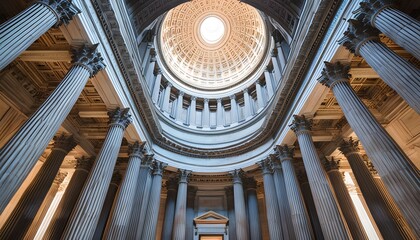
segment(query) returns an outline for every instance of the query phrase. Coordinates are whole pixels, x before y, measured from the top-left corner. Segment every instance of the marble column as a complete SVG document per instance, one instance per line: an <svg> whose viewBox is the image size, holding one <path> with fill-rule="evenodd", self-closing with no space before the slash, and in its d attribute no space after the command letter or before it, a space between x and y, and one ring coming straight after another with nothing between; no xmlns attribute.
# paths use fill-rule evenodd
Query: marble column
<svg viewBox="0 0 420 240"><path fill-rule="evenodd" d="M195 200L197 189L197 187L189 186L188 185L187 194L187 206L186 215L187 213L186 220L186 238L184 239L190 240L188 239L193 239L194 233L194 225L193 223L195 215L195 210L194 212L195 204Z"/></svg>
<svg viewBox="0 0 420 240"><path fill-rule="evenodd" d="M420 215L420 179L419 174L415 167L407 156L370 112L352 88L349 82L349 66L338 63L326 63L321 78L317 80L331 88L349 124L356 134L362 143L367 154L377 169L379 174L408 222L416 233L420 234L420 221L417 220ZM418 79L414 81L418 82Z"/></svg>
<svg viewBox="0 0 420 240"><path fill-rule="evenodd" d="M170 113L169 110L170 97L172 85L170 82L167 82L167 83L164 94L163 102L162 106L162 110L165 112Z"/></svg>
<svg viewBox="0 0 420 240"><path fill-rule="evenodd" d="M177 193L178 182L176 178L171 178L167 180L166 184L167 194L165 206L165 215L162 230L162 239L168 239L166 240L172 239L172 231L174 224L175 208Z"/></svg>
<svg viewBox="0 0 420 240"><path fill-rule="evenodd" d="M152 94L152 100L154 104L157 104L160 91L161 82L162 78L162 72L160 68L158 68L157 73L154 84Z"/></svg>
<svg viewBox="0 0 420 240"><path fill-rule="evenodd" d="M77 144L73 137L62 134L58 136L54 137L54 145L51 152L32 181L22 195L19 201L6 221L0 231L0 239L7 239L14 238L19 239L24 237L36 215L54 180L65 157Z"/></svg>
<svg viewBox="0 0 420 240"><path fill-rule="evenodd" d="M150 197L149 200L143 228L141 237L137 235L136 239L153 240L156 238L156 231L159 211L160 203L160 199L162 183L162 177L163 171L167 164L159 161L155 160L154 164L153 179L151 187Z"/></svg>
<svg viewBox="0 0 420 240"><path fill-rule="evenodd" d="M364 161L360 153L359 147L359 143L351 138L348 140L343 140L338 149L344 154L348 161L362 193L371 214L382 235L390 238L391 239L414 239L416 238L393 200L389 201L383 197L383 192L387 192L387 190L379 187L375 181Z"/></svg>
<svg viewBox="0 0 420 240"><path fill-rule="evenodd" d="M202 114L202 126L205 128L209 128L210 126L210 113L209 104L209 100L210 99L206 98L204 100L204 106Z"/></svg>
<svg viewBox="0 0 420 240"><path fill-rule="evenodd" d="M92 238L101 213L101 208L104 203L107 193L107 189L112 177L112 171L116 163L125 129L131 122L131 118L128 108L122 109L118 108L108 113L110 118L109 123L109 129L102 147L93 166L90 174L82 191L64 232L63 237L65 239L88 239Z"/></svg>
<svg viewBox="0 0 420 240"><path fill-rule="evenodd" d="M339 161L332 158L329 160L325 158L324 161L324 166L329 177L332 186L344 217L345 217L347 223L350 231L354 239L368 239L368 237L359 218L357 214L356 209L350 196L347 188L343 180L343 174L339 170Z"/></svg>
<svg viewBox="0 0 420 240"><path fill-rule="evenodd" d="M51 222L42 238L51 240L60 239L75 204L91 168L93 163L94 159L90 158L86 158L82 157L82 158L77 159L76 168L61 200L51 220Z"/></svg>
<svg viewBox="0 0 420 240"><path fill-rule="evenodd" d="M154 51L152 54L151 52L151 57L149 65L147 66L145 78L146 81L148 86L148 89L151 89L153 86L153 81L154 71L156 63L156 54Z"/></svg>
<svg viewBox="0 0 420 240"><path fill-rule="evenodd" d="M393 4L398 2L394 0L365 0L360 3L360 8L353 12L356 14L356 18L360 19L381 31L385 35L391 39L397 44L405 49L415 57L420 60L420 48L419 44L420 38L420 22L407 14L400 11L394 8Z"/></svg>
<svg viewBox="0 0 420 240"><path fill-rule="evenodd" d="M135 239L136 237L141 235L143 228L143 222L144 224L149 198L150 190L152 183L152 173L153 155L145 155L143 158L141 163L139 177L137 181L137 185L135 201L133 210L131 214L129 230L127 235L127 239Z"/></svg>
<svg viewBox="0 0 420 240"><path fill-rule="evenodd" d="M225 187L226 198L227 202L227 206L229 222L228 231L229 229L229 239L232 240L236 240L236 221L235 216L234 195L233 187Z"/></svg>
<svg viewBox="0 0 420 240"><path fill-rule="evenodd" d="M273 171L273 177L279 209L282 227L283 237L286 239L295 239L293 224L291 220L291 214L287 196L284 176L280 162L274 155L270 155L270 160Z"/></svg>
<svg viewBox="0 0 420 240"><path fill-rule="evenodd" d="M349 22L349 28L344 34L343 38L339 40L339 43L354 53L363 57L366 61L378 74L385 83L394 90L420 115L420 80L420 69L403 58L391 50L384 44L380 41L378 36L379 32L378 30L359 20L350 19Z"/></svg>
<svg viewBox="0 0 420 240"><path fill-rule="evenodd" d="M93 235L92 240L100 240L103 238L103 234L114 202L118 191L119 185L121 181L121 175L118 170L114 170L112 176L111 183L109 184L104 203L102 205L100 214L99 219L96 226L95 227L95 231ZM68 239L66 238L61 238L64 239Z"/></svg>
<svg viewBox="0 0 420 240"><path fill-rule="evenodd" d="M74 51L73 60L73 65L62 81L35 113L31 116L17 132L3 147L0 151L0 186L4 186L0 198L0 212L2 212L34 166L52 138L68 115L74 104L77 100L87 81L105 66L102 61L100 54L96 51L97 45L92 46L86 46Z"/></svg>
<svg viewBox="0 0 420 240"><path fill-rule="evenodd" d="M58 191L61 184L62 184L68 173L59 171L56 176L43 201L38 211L33 219L32 223L29 228L26 234L25 235L24 239L34 239L43 221L46 216L49 209ZM14 235L13 238L15 238Z"/></svg>
<svg viewBox="0 0 420 240"><path fill-rule="evenodd" d="M270 239L284 239L281 219L280 212L277 200L276 191L271 167L268 159L260 162L258 164L262 169L264 185L264 192L266 204L266 209L268 222L268 226Z"/></svg>
<svg viewBox="0 0 420 240"><path fill-rule="evenodd" d="M261 230L259 213L258 204L257 193L256 189L257 187L257 183L254 178L248 178L244 181L245 185L247 198L249 227L250 237L250 239L255 240L261 240L262 238Z"/></svg>
<svg viewBox="0 0 420 240"><path fill-rule="evenodd" d="M112 211L111 217L108 223L107 231L105 233L105 239L125 239L127 235L129 226L130 216L133 209L134 199L136 191L136 185L139 174L140 167L141 163L141 159L143 155L144 146L146 142L138 143L140 142L136 142L129 145L129 155L128 164L124 178L119 189L118 196Z"/></svg>
<svg viewBox="0 0 420 240"><path fill-rule="evenodd" d="M147 64L150 60L151 58L152 44L153 43L149 42L148 41L145 53L142 60L142 72L145 73L146 73L147 69L146 70Z"/></svg>
<svg viewBox="0 0 420 240"><path fill-rule="evenodd" d="M176 111L176 121L182 121L183 104L183 100L184 92L180 91L179 91L177 104Z"/></svg>
<svg viewBox="0 0 420 240"><path fill-rule="evenodd" d="M306 206L306 208L310 218L312 227L315 237L315 239L324 239L321 226L316 209L311 191L307 177L303 169L296 174L300 183L302 195Z"/></svg>
<svg viewBox="0 0 420 240"><path fill-rule="evenodd" d="M305 239L315 239L313 233L310 220L306 208L299 184L292 161L293 161L293 154L294 148L290 148L286 145L282 146L276 146L276 152L280 160L284 175L284 181L286 196L288 200L287 202L291 213L291 218L296 239L298 240Z"/></svg>
<svg viewBox="0 0 420 240"><path fill-rule="evenodd" d="M326 173L323 168L320 160L314 145L310 131L312 123L303 116L299 116L295 115L293 123L290 126L297 136L306 172L308 177L311 190L314 201L323 233L324 237L327 239L351 239L351 235L336 200Z"/></svg>
<svg viewBox="0 0 420 240"><path fill-rule="evenodd" d="M36 2L31 6L12 18L0 25L0 41L2 42L2 46L0 49L0 71L2 70L25 50L37 39L52 27L58 27L63 24L68 24L76 14L80 13L80 11L71 1L63 0L55 0L49 1L43 0Z"/></svg>
<svg viewBox="0 0 420 240"><path fill-rule="evenodd" d="M255 84L256 84L257 101L258 106L258 110L257 112L261 111L261 109L265 106L265 102L264 97L262 93L262 88L260 83L258 79Z"/></svg>
<svg viewBox="0 0 420 240"><path fill-rule="evenodd" d="M237 123L238 121L238 108L236 100L236 96L235 95L231 95L230 97L231 111L231 123Z"/></svg>
<svg viewBox="0 0 420 240"><path fill-rule="evenodd" d="M248 89L244 89L243 91L244 105L244 117L247 118L253 115L251 101L249 94Z"/></svg>
<svg viewBox="0 0 420 240"><path fill-rule="evenodd" d="M276 81L279 81L282 75L282 71L281 70L284 66L283 67L279 61L278 62L277 54L275 54L274 50L272 50L271 55L271 59L274 71L273 72L274 76Z"/></svg>
<svg viewBox="0 0 420 240"><path fill-rule="evenodd" d="M172 239L175 240L185 240L186 222L186 214L187 194L188 178L192 171L180 169L182 170L179 170L179 180L177 198L175 210L175 214L174 221Z"/></svg>
<svg viewBox="0 0 420 240"><path fill-rule="evenodd" d="M196 126L196 98L195 96L191 96L191 103L189 109L189 122L190 126Z"/></svg>
<svg viewBox="0 0 420 240"><path fill-rule="evenodd" d="M222 105L222 100L223 99L219 98L217 100L217 108L216 112L217 118L217 126L219 127L224 126L224 120L223 116L224 108Z"/></svg>
<svg viewBox="0 0 420 240"><path fill-rule="evenodd" d="M272 80L271 73L267 67L264 71L264 74L266 85L268 95L268 99L270 99L274 94L274 92Z"/></svg>
<svg viewBox="0 0 420 240"><path fill-rule="evenodd" d="M242 178L242 170L238 169L231 172L230 173L233 177L234 204L235 219L236 227L235 225L236 231L236 238L239 240L239 239L243 240L247 240L249 239L248 232L248 228L245 203L244 194L241 176Z"/></svg>

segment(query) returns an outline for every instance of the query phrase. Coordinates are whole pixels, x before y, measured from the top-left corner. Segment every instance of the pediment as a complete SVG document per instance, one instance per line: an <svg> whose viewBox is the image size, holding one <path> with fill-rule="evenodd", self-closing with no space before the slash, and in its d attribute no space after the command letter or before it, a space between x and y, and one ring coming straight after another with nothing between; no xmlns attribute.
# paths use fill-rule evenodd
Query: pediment
<svg viewBox="0 0 420 240"><path fill-rule="evenodd" d="M195 218L194 219L194 223L197 224L225 224L227 223L229 219L226 217L213 211L209 211Z"/></svg>

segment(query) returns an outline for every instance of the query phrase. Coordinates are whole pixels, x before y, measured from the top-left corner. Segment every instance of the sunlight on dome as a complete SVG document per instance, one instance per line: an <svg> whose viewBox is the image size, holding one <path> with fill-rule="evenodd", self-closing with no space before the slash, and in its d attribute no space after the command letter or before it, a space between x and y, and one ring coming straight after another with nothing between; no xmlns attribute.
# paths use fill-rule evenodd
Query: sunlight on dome
<svg viewBox="0 0 420 240"><path fill-rule="evenodd" d="M200 32L201 36L207 43L212 44L216 43L221 40L225 33L225 28L223 22L218 18L213 16L209 16L211 17L208 17L201 23L200 28Z"/></svg>

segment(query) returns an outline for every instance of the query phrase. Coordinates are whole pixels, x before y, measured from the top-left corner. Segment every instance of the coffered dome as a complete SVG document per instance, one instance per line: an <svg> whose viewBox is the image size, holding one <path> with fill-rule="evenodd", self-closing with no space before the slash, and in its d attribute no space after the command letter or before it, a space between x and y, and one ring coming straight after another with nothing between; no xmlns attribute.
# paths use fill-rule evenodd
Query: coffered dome
<svg viewBox="0 0 420 240"><path fill-rule="evenodd" d="M249 5L234 0L194 0L177 7L168 12L162 23L158 45L161 59L164 65L180 83L190 88L199 90L214 91L226 89L236 86L250 77L260 65L267 52L268 41L265 23L257 10Z"/></svg>

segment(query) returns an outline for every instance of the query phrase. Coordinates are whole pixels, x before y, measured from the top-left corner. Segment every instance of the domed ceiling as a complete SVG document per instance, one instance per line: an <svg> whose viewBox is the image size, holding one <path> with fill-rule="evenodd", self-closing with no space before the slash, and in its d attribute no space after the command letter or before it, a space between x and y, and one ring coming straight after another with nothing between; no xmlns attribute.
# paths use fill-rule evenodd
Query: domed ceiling
<svg viewBox="0 0 420 240"><path fill-rule="evenodd" d="M195 0L183 4L169 11L165 17L161 26L159 41L159 52L165 66L181 83L191 88L200 90L213 91L227 89L238 85L251 76L260 65L267 51L268 42L265 23L257 10L248 5L235 0Z"/></svg>

